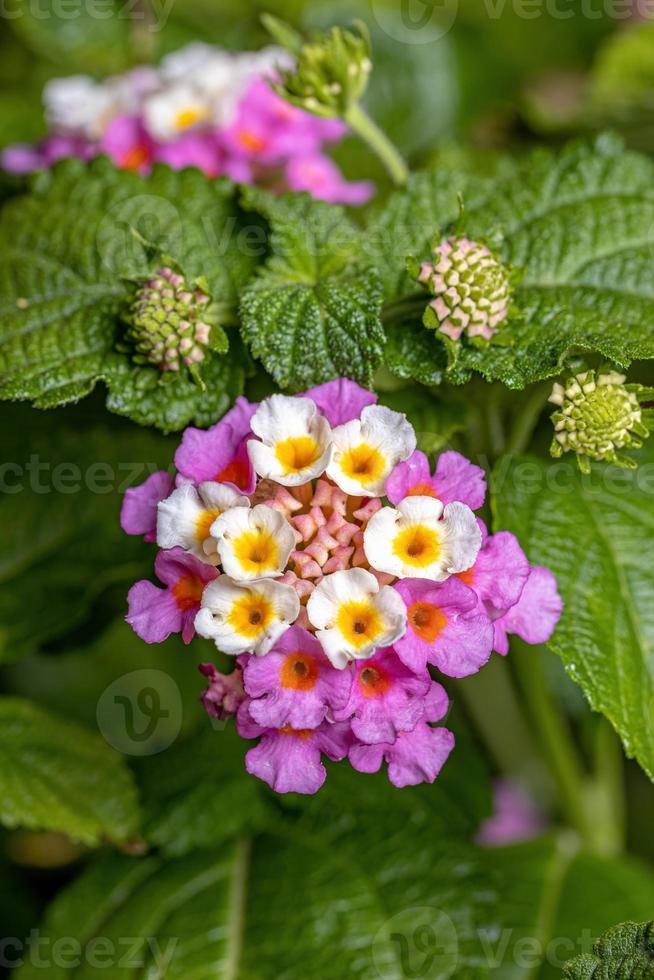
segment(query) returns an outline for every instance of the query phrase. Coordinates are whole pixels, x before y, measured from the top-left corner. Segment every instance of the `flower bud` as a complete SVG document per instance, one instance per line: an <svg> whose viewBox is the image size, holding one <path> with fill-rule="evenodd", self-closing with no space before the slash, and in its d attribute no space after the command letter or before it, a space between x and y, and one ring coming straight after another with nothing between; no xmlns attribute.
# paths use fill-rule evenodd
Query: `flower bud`
<svg viewBox="0 0 654 980"><path fill-rule="evenodd" d="M433 246L434 259L414 268L418 278L434 295L425 316L425 325L436 329L456 342L465 330L469 337L491 338L499 326L508 316L512 293L510 272L487 246L462 237L451 237Z"/></svg>
<svg viewBox="0 0 654 980"><path fill-rule="evenodd" d="M124 318L129 325L126 336L136 353L134 357L137 362L154 364L164 371L178 371L182 363L190 366L203 360L210 340L211 326L202 319L210 300L209 295L196 285L189 285L184 276L167 267L162 267L139 287Z"/></svg>
<svg viewBox="0 0 654 980"><path fill-rule="evenodd" d="M649 431L642 419L642 411L638 395L647 390L638 385L625 385L625 376L615 372L597 374L591 370L569 379L565 386L555 383L549 401L560 407L552 416L555 432L550 452L557 459L565 452L574 451L582 472L590 472L590 460L607 461L623 467L635 468L635 462L627 457L618 456L616 450L627 448L640 448Z"/></svg>
<svg viewBox="0 0 654 980"><path fill-rule="evenodd" d="M272 86L278 95L295 106L322 117L344 117L351 106L361 98L367 86L371 68L369 36L364 24L357 23L356 32L334 27L325 33L313 35L295 51L297 61L294 69L279 71L280 82ZM269 18L266 23L278 39L284 40L273 19Z"/></svg>

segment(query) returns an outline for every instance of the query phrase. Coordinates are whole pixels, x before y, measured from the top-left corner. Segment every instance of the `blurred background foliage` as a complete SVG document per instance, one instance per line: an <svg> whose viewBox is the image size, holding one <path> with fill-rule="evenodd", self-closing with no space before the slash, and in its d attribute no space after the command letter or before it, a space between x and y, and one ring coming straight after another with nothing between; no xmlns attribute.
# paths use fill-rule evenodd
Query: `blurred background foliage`
<svg viewBox="0 0 654 980"><path fill-rule="evenodd" d="M80 73L105 76L151 60L196 39L241 50L269 43L258 18L266 9L302 28L365 19L373 35L374 69L367 101L371 113L416 166L472 150L485 168L506 149L519 153L536 143L553 144L609 126L622 132L630 145L654 152L654 26L618 2L536 4L514 0L402 0L276 0L44 0L5 0L0 47L0 109L2 144L35 140L45 132L40 93L47 78ZM108 415L98 392L81 405L46 414L20 405L2 408L3 458L18 462L23 493L2 493L0 520L7 534L0 564L0 683L6 692L31 699L65 717L95 728L97 701L107 686L130 671L155 666L174 677L183 699L182 736L193 737L202 727L196 662L216 653L196 638L192 652L172 638L154 655L123 623L126 590L133 580L150 574L151 548L122 535L117 525L122 488L148 474L132 467L144 463L148 471L170 465L177 440ZM62 836L21 831L0 835L0 917L3 935L25 935L48 900L77 870L85 852ZM504 665L493 665L465 688L493 707L494 721L476 716L474 730L492 739L490 759L462 746L481 775L508 761L517 771L530 763L529 732L519 739L508 715L500 726ZM584 751L594 752L603 721L592 715L553 653L544 655L545 671ZM629 809L625 820L629 849L639 857L654 858L651 830L652 787L636 764L626 764ZM415 423L430 451L446 442L454 446L467 409L459 393L454 401L445 394L416 405ZM107 492L54 492L54 469L63 462L75 466L85 481L92 463L105 464L113 474ZM385 178L376 162L354 139L346 139L336 154L348 177L373 177L383 190ZM142 776L146 818L151 820L153 841L165 844L178 829L174 808L171 828L157 818L158 799L148 799L148 788L158 774ZM540 802L546 811L554 794L538 761L530 783L540 786ZM471 729L465 710L470 697L462 689L452 723L458 734ZM394 408L409 405L397 379L387 379L385 398ZM268 803L252 796L233 804L251 810L255 822L264 822ZM443 774L443 800L459 770L455 761ZM266 382L254 376L248 394L260 395ZM34 457L47 468L36 475L26 467ZM490 803L485 797L469 811L487 814ZM544 423L539 436L545 453L551 430ZM179 827L189 816L182 809Z"/></svg>

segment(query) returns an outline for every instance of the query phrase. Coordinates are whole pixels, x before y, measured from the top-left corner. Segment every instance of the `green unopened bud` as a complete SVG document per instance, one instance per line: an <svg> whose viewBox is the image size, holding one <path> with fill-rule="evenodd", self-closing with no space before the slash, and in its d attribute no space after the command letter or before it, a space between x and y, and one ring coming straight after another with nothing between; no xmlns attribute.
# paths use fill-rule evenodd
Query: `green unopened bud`
<svg viewBox="0 0 654 980"><path fill-rule="evenodd" d="M204 360L211 333L211 325L204 320L210 300L209 294L196 285L189 285L184 276L167 267L162 267L139 287L124 318L129 325L126 338L135 353L134 358L137 362L154 364L164 371L178 371L182 363L190 367Z"/></svg>
<svg viewBox="0 0 654 980"><path fill-rule="evenodd" d="M271 87L285 100L298 107L321 117L343 117L351 106L358 102L366 89L372 66L368 31L363 23L357 22L355 32L334 27L327 32L314 34L304 43L290 43L289 36L295 41L297 35L289 33L289 29L274 18L266 17L265 24L278 42L290 49L297 59L294 69L279 71L280 81Z"/></svg>
<svg viewBox="0 0 654 980"><path fill-rule="evenodd" d="M650 390L638 385L626 385L624 375L615 372L599 373L591 370L569 379L565 385L555 384L549 401L560 407L552 416L555 434L550 453L557 458L567 451L576 452L579 465L583 472L590 472L590 460L607 461L622 467L635 468L637 464L631 458L618 455L617 450L625 448L640 448L649 431L643 420L641 400L650 395Z"/></svg>

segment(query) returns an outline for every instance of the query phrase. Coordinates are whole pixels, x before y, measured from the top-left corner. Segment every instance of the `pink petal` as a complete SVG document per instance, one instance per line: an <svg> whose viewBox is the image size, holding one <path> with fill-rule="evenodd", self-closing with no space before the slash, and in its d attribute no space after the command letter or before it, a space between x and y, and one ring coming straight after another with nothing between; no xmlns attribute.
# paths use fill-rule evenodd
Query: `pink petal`
<svg viewBox="0 0 654 980"><path fill-rule="evenodd" d="M312 737L301 734L270 731L263 735L258 745L248 751L245 757L246 770L266 782L272 789L281 794L294 792L311 795L320 789L326 779L326 771L320 760L320 751Z"/></svg>
<svg viewBox="0 0 654 980"><path fill-rule="evenodd" d="M483 506L486 494L486 479L484 470L480 467L475 465L462 455L454 451L448 451L441 454L438 459L434 480L434 485L437 497L446 504L455 501L459 501L468 505L472 510L476 510Z"/></svg>
<svg viewBox="0 0 654 980"><path fill-rule="evenodd" d="M149 644L162 642L173 633L182 631L182 614L170 590L157 588L154 584L143 579L132 586L128 594L128 612L126 620L143 640Z"/></svg>
<svg viewBox="0 0 654 980"><path fill-rule="evenodd" d="M430 466L427 456L419 450L415 450L407 460L398 464L393 470L386 482L386 495L392 504L397 504L412 493L421 492L421 495L436 496L430 471Z"/></svg>
<svg viewBox="0 0 654 980"><path fill-rule="evenodd" d="M181 474L196 483L207 481L230 482L245 493L252 493L255 486L255 477L244 444L246 437L251 434L250 421L258 405L249 403L244 397L239 397L234 406L218 423L206 430L189 427L185 430L181 443L175 455L175 465Z"/></svg>
<svg viewBox="0 0 654 980"><path fill-rule="evenodd" d="M173 479L167 471L157 471L145 480L141 485L127 489L124 495L121 510L120 519L121 527L129 535L143 535L145 540L151 542L156 540L157 505L162 500L169 496L173 488Z"/></svg>
<svg viewBox="0 0 654 980"><path fill-rule="evenodd" d="M563 607L563 603L558 591L555 577L549 569L539 566L533 566L518 602L503 616L494 622L495 632L495 646L498 652L505 654L508 650L507 632L516 634L528 644L542 644L549 640L559 620Z"/></svg>
<svg viewBox="0 0 654 980"><path fill-rule="evenodd" d="M345 377L328 382L303 392L301 396L311 398L326 417L332 427L340 425L359 417L364 407L377 403L377 395Z"/></svg>

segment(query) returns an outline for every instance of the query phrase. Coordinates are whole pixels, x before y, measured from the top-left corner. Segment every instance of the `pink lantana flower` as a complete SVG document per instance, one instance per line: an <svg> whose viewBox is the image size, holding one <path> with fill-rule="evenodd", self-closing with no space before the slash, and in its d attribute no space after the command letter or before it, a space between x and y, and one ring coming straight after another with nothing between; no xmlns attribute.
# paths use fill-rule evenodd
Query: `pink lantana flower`
<svg viewBox="0 0 654 980"><path fill-rule="evenodd" d="M151 167L155 146L152 140L144 129L141 119L137 116L130 116L120 115L111 120L98 144L98 150L107 154L115 165L122 169L134 171L141 173L147 173Z"/></svg>
<svg viewBox="0 0 654 980"><path fill-rule="evenodd" d="M377 395L345 377L328 382L303 392L301 396L312 399L333 428L359 417L366 406L376 404L377 400Z"/></svg>
<svg viewBox="0 0 654 980"><path fill-rule="evenodd" d="M388 765L388 776L391 783L399 788L424 782L433 783L453 748L455 743L454 735L447 729L442 727L435 728L429 722L440 720L447 712L448 702L446 692L437 682L432 682L430 693L425 702L423 716L411 731L401 732L393 742L369 744L358 743L351 746L348 755L352 767L361 772L370 773L378 771L385 760Z"/></svg>
<svg viewBox="0 0 654 980"><path fill-rule="evenodd" d="M353 681L348 701L342 709L333 713L336 720L351 720L352 733L364 743L392 743L401 732L412 730L424 714L424 701L432 682L425 669L419 676L405 666L391 647L377 651L373 657L355 664Z"/></svg>
<svg viewBox="0 0 654 980"><path fill-rule="evenodd" d="M182 476L197 484L207 481L228 483L244 493L251 494L255 487L256 477L247 450L247 439L252 436L250 426L251 420L258 406L239 396L234 406L220 421L205 431L190 426L184 432L181 443L175 455L175 465Z"/></svg>
<svg viewBox="0 0 654 980"><path fill-rule="evenodd" d="M494 621L494 649L503 655L508 653L508 634L516 634L528 644L544 644L549 640L559 620L563 607L563 602L558 591L555 577L549 569L541 566L532 566L518 602L514 605L502 616Z"/></svg>
<svg viewBox="0 0 654 980"><path fill-rule="evenodd" d="M405 579L394 585L407 606L407 630L404 636L395 642L395 649L402 662L410 669L417 672L423 671L429 663L448 676L463 677L477 672L489 659L493 646L493 625L478 601L477 594L454 576L444 582L436 583L420 579Z"/></svg>
<svg viewBox="0 0 654 980"><path fill-rule="evenodd" d="M140 485L128 488L125 493L122 504L120 518L121 527L125 533L132 535L142 535L147 542L156 542L157 509L159 503L170 495L174 486L174 481L171 475L166 471L156 471Z"/></svg>
<svg viewBox="0 0 654 980"><path fill-rule="evenodd" d="M261 737L259 743L247 752L245 762L247 771L266 782L272 789L281 794L292 792L311 795L320 789L326 779L326 771L320 757L324 754L333 761L340 761L347 755L352 739L349 724L323 722L318 728L297 730L287 726L277 729L259 726L250 718L248 702L244 702L238 711L237 726L240 735L245 738Z"/></svg>
<svg viewBox="0 0 654 980"><path fill-rule="evenodd" d="M238 663L229 674L222 674L212 663L204 663L199 665L199 670L208 680L208 685L205 691L200 695L200 700L209 716L222 720L236 714L241 703L245 700L246 696L243 684L243 673L242 666Z"/></svg>
<svg viewBox="0 0 654 980"><path fill-rule="evenodd" d="M493 815L482 823L476 837L476 842L483 847L502 846L530 839L542 833L546 826L546 820L533 801L518 784L507 780L497 780L494 785L493 795L494 809Z"/></svg>
<svg viewBox="0 0 654 980"><path fill-rule="evenodd" d="M515 536L511 532L501 531L489 537L484 523L480 519L479 523L482 533L482 546L473 565L465 571L458 573L457 578L473 589L489 613L491 619L497 618L517 603L529 574L529 562Z"/></svg>
<svg viewBox="0 0 654 980"><path fill-rule="evenodd" d="M293 191L306 191L316 198L330 202L357 205L365 204L374 195L374 184L366 180L347 182L337 165L329 158L320 153L304 157L292 156L285 165L285 176L289 189Z"/></svg>
<svg viewBox="0 0 654 980"><path fill-rule="evenodd" d="M216 570L210 565L202 562L180 548L174 548L167 551L160 551L155 561L155 572L158 579L167 587L163 589L146 580L139 581L132 586L128 594L128 613L125 619L146 643L162 643L170 634L181 632L183 641L188 644L195 635L194 621L200 606L202 595L206 584L217 576Z"/></svg>
<svg viewBox="0 0 654 980"><path fill-rule="evenodd" d="M397 504L406 497L415 495L436 497L446 504L457 500L468 505L473 511L483 506L486 493L486 479L483 469L473 464L456 451L446 451L439 456L434 476L431 475L429 460L423 452L416 450L406 461L397 465L388 479L386 486L386 493L392 504Z"/></svg>
<svg viewBox="0 0 654 980"><path fill-rule="evenodd" d="M263 658L248 657L244 672L245 689L252 699L249 704L250 717L257 723L265 727L278 729L287 726L297 729L313 729L319 726L329 711L333 713L346 703L352 683L350 672L335 669L325 655L320 644L312 634L294 625L277 641L273 649Z"/></svg>

